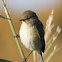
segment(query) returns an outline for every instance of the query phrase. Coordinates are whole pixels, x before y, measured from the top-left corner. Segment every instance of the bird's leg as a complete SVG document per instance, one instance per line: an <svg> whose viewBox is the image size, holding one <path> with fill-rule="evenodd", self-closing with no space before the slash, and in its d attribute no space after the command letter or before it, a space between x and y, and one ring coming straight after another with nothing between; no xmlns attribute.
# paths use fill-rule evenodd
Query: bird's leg
<svg viewBox="0 0 62 62"><path fill-rule="evenodd" d="M27 59L33 51L33 49L29 54L25 59Z"/></svg>
<svg viewBox="0 0 62 62"><path fill-rule="evenodd" d="M24 58L23 57L22 62L25 62L27 60Z"/></svg>
<svg viewBox="0 0 62 62"><path fill-rule="evenodd" d="M22 59L23 62L27 60L30 55L33 51L33 49L26 58Z"/></svg>
<svg viewBox="0 0 62 62"><path fill-rule="evenodd" d="M14 39L16 37L19 38L21 36L17 35L15 36L14 35Z"/></svg>

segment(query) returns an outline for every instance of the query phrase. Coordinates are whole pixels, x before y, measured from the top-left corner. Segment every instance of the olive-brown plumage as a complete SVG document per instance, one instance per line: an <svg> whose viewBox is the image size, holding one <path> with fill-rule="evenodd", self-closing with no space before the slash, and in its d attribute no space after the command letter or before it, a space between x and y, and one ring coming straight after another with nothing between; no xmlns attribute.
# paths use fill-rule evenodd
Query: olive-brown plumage
<svg viewBox="0 0 62 62"><path fill-rule="evenodd" d="M37 13L35 13L32 11L28 10L26 11L22 14L20 22L21 20L22 22L21 27L19 32L21 40L21 41L25 47L31 50L35 50L36 51L40 54L42 55L42 51L43 53L45 49L45 46L44 33L45 35L44 31L44 27L42 23L38 18L36 14Z"/></svg>

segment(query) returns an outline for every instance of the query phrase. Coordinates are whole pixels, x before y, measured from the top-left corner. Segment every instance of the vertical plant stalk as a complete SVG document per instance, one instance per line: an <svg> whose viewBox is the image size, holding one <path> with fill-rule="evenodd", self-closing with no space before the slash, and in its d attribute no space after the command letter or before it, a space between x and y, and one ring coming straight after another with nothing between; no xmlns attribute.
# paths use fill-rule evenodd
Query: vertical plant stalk
<svg viewBox="0 0 62 62"><path fill-rule="evenodd" d="M35 53L37 52L33 51L33 58L34 62L36 62L36 54Z"/></svg>
<svg viewBox="0 0 62 62"><path fill-rule="evenodd" d="M8 19L9 24L10 24L11 29L13 33L13 36L15 36L15 39L19 50L23 60L25 57L21 47L18 39L16 36L17 35L15 30L11 19L7 8L6 6L6 2L5 4L4 0L2 0L2 2L6 15ZM25 60L24 62L26 62Z"/></svg>
<svg viewBox="0 0 62 62"><path fill-rule="evenodd" d="M54 16L53 14L54 14L54 10L51 11L51 15L49 17L46 23L46 28L45 28L45 41L46 41L46 47L45 47L45 52L44 52L43 57L45 57L47 53L48 54L48 52L49 50L52 46L54 42L57 42L55 41L58 37L61 31L62 31L62 28L60 28L60 26L57 26L55 33L54 33L51 35L52 31L53 30L55 25L53 21L53 16ZM49 62L51 58L52 58L55 53L58 52L60 48L62 47L62 46L59 46L57 44L53 47L53 50L50 53L47 58L44 60L44 62ZM41 62L41 59L40 56L38 56L38 62ZM52 36L50 37L50 36ZM35 57L36 57L36 56Z"/></svg>
<svg viewBox="0 0 62 62"><path fill-rule="evenodd" d="M54 28L55 24L53 22L53 18L54 10L52 10L51 14L48 19L46 23L45 34L46 47L45 54L44 52L43 57L47 56L45 55L48 54L49 49L51 48L54 42L57 42L55 40L57 39L59 35L62 30L62 28L59 27L61 26L57 26L55 33L51 35L52 31ZM56 52L60 51L59 50L62 46L58 46L57 43L53 48L53 49L45 60L45 62L49 62L50 60ZM47 37L47 35L48 35L48 36ZM51 37L50 38L50 36L51 36Z"/></svg>

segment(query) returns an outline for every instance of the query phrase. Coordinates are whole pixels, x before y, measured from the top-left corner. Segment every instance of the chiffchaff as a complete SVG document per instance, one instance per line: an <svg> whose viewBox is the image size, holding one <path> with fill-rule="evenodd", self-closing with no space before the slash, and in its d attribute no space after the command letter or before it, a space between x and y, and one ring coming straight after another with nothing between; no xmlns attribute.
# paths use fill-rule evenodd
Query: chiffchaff
<svg viewBox="0 0 62 62"><path fill-rule="evenodd" d="M22 22L21 27L19 32L21 40L21 41L25 47L31 50L33 50L37 52L42 56L42 51L44 54L45 46L44 33L44 26L43 25L38 18L35 12L28 10L26 11L22 14L20 22L21 20Z"/></svg>

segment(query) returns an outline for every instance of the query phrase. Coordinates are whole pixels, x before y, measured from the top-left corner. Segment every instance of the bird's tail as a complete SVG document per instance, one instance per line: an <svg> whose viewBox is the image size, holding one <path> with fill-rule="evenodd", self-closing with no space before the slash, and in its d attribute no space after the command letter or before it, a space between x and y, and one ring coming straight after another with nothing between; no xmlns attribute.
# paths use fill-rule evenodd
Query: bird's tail
<svg viewBox="0 0 62 62"><path fill-rule="evenodd" d="M38 62L44 62L42 55L42 52L41 54L37 53Z"/></svg>

